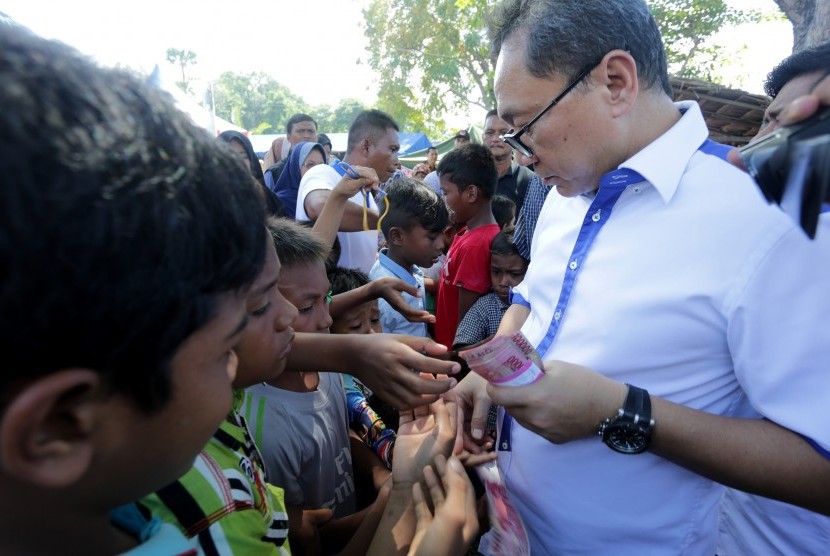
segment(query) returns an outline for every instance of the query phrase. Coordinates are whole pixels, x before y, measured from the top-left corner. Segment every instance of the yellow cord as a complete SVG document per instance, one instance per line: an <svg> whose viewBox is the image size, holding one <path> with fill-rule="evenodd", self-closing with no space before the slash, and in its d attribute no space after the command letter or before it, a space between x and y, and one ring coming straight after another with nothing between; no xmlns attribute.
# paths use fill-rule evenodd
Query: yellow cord
<svg viewBox="0 0 830 556"><path fill-rule="evenodd" d="M368 222L369 196L370 194L367 190L364 195L363 214L363 226L365 232L373 231L369 229ZM381 234L381 222L386 216L389 210L389 203L387 198L384 194L383 198L385 202L385 209L383 213L379 218L377 222L377 232Z"/></svg>

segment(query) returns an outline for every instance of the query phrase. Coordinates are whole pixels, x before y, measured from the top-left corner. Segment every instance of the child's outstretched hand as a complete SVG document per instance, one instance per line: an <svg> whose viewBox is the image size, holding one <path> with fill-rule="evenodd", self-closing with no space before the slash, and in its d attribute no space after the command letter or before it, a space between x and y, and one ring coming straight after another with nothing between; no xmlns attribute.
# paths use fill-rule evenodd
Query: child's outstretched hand
<svg viewBox="0 0 830 556"><path fill-rule="evenodd" d="M413 499L417 521L417 529L408 553L412 556L435 556L464 554L478 532L478 521L475 502L474 489L467 476L460 461L454 456L447 460L439 454L434 461L437 474L431 466L426 466L423 471L424 478L429 491L429 496L435 509L433 514L430 510L420 482L413 485Z"/></svg>
<svg viewBox="0 0 830 556"><path fill-rule="evenodd" d="M426 311L415 309L406 302L401 295L402 292L418 297L423 296L423 292L418 288L412 286L400 279L391 277L383 277L370 281L370 286L372 294L375 298L381 298L388 302L393 308L411 322L435 323L435 316Z"/></svg>

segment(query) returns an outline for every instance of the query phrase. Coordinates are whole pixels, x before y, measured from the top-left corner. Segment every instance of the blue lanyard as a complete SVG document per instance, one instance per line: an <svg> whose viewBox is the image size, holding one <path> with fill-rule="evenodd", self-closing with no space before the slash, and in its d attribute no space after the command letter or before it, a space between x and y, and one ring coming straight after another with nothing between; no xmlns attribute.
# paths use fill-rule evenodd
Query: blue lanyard
<svg viewBox="0 0 830 556"><path fill-rule="evenodd" d="M601 176L599 189L585 216L573 249L568 261L560 294L549 328L537 348L539 355L546 353L551 345L564 319L566 309L577 278L589 251L600 231L610 217L615 204L628 186L646 181L640 174L631 169L621 168ZM498 451L511 451L511 438L512 418L505 410L498 445Z"/></svg>
<svg viewBox="0 0 830 556"><path fill-rule="evenodd" d="M587 212L578 235L575 245L568 262L562 287L555 311L547 332L537 347L538 353L543 356L551 346L559 329L579 272L583 265L589 250L600 231L611 215L614 205L628 186L646 181L640 174L631 169L621 168L608 173L602 176L597 194ZM498 451L511 451L511 438L512 418L505 411L498 446ZM698 151L724 159L730 148L707 139L698 147Z"/></svg>

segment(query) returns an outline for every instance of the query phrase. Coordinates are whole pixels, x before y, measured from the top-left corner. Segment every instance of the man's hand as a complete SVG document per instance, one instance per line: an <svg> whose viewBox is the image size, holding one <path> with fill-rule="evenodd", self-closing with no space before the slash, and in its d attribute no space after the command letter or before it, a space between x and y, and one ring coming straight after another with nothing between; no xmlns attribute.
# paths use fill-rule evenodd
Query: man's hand
<svg viewBox="0 0 830 556"><path fill-rule="evenodd" d="M358 378L385 401L402 410L435 402L441 394L453 387L458 382L453 378L442 378L436 379L420 377L418 372L446 375L456 373L461 369L458 363L436 359L427 355L439 355L446 352L446 348L427 338L402 335L383 334L349 335L354 338L355 346L350 355L354 357L349 372ZM396 454L399 449L396 444Z"/></svg>
<svg viewBox="0 0 830 556"><path fill-rule="evenodd" d="M361 177L354 179L345 174L332 191L332 195L341 197L348 200L360 191L372 191L377 190L379 183L379 179L376 171L372 168L360 166L351 166Z"/></svg>
<svg viewBox="0 0 830 556"><path fill-rule="evenodd" d="M613 416L623 404L626 396L626 386L584 367L559 361L545 362L545 374L532 385L520 387L499 387L488 384L487 390L494 403L504 406L506 411L523 426L556 444L560 444L595 434L600 423L607 418Z"/></svg>
<svg viewBox="0 0 830 556"><path fill-rule="evenodd" d="M427 311L417 310L410 306L402 297L400 293L405 292L416 297L421 297L423 294L419 289L408 284L401 279L390 277L383 277L371 281L369 285L374 298L382 298L390 304L394 309L405 317L408 321L413 322L434 323L436 318Z"/></svg>
<svg viewBox="0 0 830 556"><path fill-rule="evenodd" d="M410 548L409 555L434 556L464 554L478 532L478 525L474 489L458 459L451 457L448 461L441 456L437 456L434 461L438 476L430 466L424 467L424 476L434 511L434 516L430 510L420 484L413 484L413 498L417 520L417 529Z"/></svg>

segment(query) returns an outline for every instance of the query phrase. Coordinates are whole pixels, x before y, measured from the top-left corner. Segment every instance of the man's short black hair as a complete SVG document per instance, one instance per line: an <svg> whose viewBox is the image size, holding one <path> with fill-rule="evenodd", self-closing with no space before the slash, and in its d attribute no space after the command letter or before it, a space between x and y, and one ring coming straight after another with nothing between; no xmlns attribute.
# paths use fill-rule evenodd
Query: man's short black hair
<svg viewBox="0 0 830 556"><path fill-rule="evenodd" d="M381 222L381 228L384 236L388 238L391 230L394 226L409 232L417 224L430 232L443 232L449 222L449 215L443 199L431 188L412 178L401 177L390 184L387 189L385 198L389 204L389 210ZM385 209L384 200L380 200L381 212Z"/></svg>
<svg viewBox="0 0 830 556"><path fill-rule="evenodd" d="M379 110L374 109L363 111L357 116L349 128L347 144L347 154L352 152L364 139L368 139L373 143L390 128L399 131L399 126L391 116Z"/></svg>
<svg viewBox="0 0 830 556"><path fill-rule="evenodd" d="M317 122L309 115L303 113L299 113L292 116L288 121L286 125L286 133L291 135L294 125L299 123L309 121L313 123L316 131L317 126Z"/></svg>
<svg viewBox="0 0 830 556"><path fill-rule="evenodd" d="M0 386L4 392L11 385L73 367L97 371L112 390L133 400L138 408L149 412L162 408L171 396L171 360L184 341L216 315L221 295L245 291L264 267L266 237L264 209L254 180L238 158L174 107L169 94L154 90L126 73L101 69L64 45L42 39L19 27L0 31L0 172L3 182L0 192L0 345L5 356Z"/></svg>
<svg viewBox="0 0 830 556"><path fill-rule="evenodd" d="M437 147L433 146L429 146L431 147L428 147L427 152L434 151L438 152L436 151L438 150Z"/></svg>
<svg viewBox="0 0 830 556"><path fill-rule="evenodd" d="M486 120L493 116L498 116L498 112L495 108L488 111L485 116L485 123L486 121Z"/></svg>
<svg viewBox="0 0 830 556"><path fill-rule="evenodd" d="M782 88L793 79L808 74L820 72L825 76L830 72L830 40L815 47L792 54L777 65L768 75L764 85L765 92L771 97L776 97Z"/></svg>
<svg viewBox="0 0 830 556"><path fill-rule="evenodd" d="M456 185L459 191L463 191L472 185L476 185L487 200L492 198L496 190L498 177L494 159L489 149L482 145L470 143L453 150L443 157L439 163L437 169L439 176L446 175L451 182Z"/></svg>
<svg viewBox="0 0 830 556"><path fill-rule="evenodd" d="M330 284L332 295L336 295L350 291L368 284L370 280L368 275L364 272L358 269L346 268L337 266L328 270L327 274Z"/></svg>

